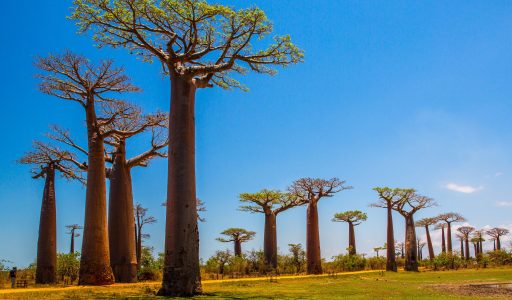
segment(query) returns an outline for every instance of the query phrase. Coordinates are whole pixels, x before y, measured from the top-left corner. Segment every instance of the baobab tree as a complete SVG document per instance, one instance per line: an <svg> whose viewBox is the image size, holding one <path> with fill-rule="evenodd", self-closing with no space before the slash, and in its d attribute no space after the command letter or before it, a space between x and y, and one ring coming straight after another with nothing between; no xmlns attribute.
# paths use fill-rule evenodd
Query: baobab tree
<svg viewBox="0 0 512 300"><path fill-rule="evenodd" d="M116 111L109 115L102 115L97 113L96 106L110 105L118 101L111 98L113 93L135 92L139 89L132 85L122 68L115 68L110 60L101 62L97 67L84 57L67 52L61 55L51 55L45 58L38 58L37 66L45 73L38 76L41 80L40 91L64 100L77 103L84 109L86 123L88 147L87 152L88 160L87 165L86 204L79 279L79 285L104 285L114 283L114 278L110 264L110 258L107 226L105 150L104 141L116 133L112 130L108 130L105 128L117 118L123 116L124 110Z"/></svg>
<svg viewBox="0 0 512 300"><path fill-rule="evenodd" d="M404 198L392 208L395 210L405 218L405 261L404 270L409 271L418 271L418 258L414 217L415 213L422 209L434 206L436 205L435 201L431 198L414 193L407 198Z"/></svg>
<svg viewBox="0 0 512 300"><path fill-rule="evenodd" d="M285 66L303 61L303 52L292 43L289 36L275 36L273 44L262 50L257 50L260 43L252 43L272 33L273 26L263 11L255 7L237 10L218 4L210 4L202 0L152 1L128 0L82 0L74 2L74 11L71 18L75 20L81 32L92 31L96 42L101 46L124 47L144 61L160 60L164 74L169 76L171 84L169 139L170 143L168 166L168 201L166 221L166 246L162 289L158 294L180 296L193 295L201 292L199 265L197 216L194 204L196 200L195 155L195 96L197 89L217 86L223 88L245 88L240 82L231 77L231 73L244 74L249 70L259 73L275 74L274 66Z"/></svg>
<svg viewBox="0 0 512 300"><path fill-rule="evenodd" d="M73 224L71 225L66 225L66 228L69 229L69 233L68 231L67 234L70 234L70 251L69 253L71 254L75 252L75 249L74 244L75 238L80 236L80 234L75 231L83 229L83 227L77 224Z"/></svg>
<svg viewBox="0 0 512 300"><path fill-rule="evenodd" d="M430 226L437 224L438 220L437 218L424 218L416 222L416 226L425 228L426 234L428 253L429 251L429 260L433 260L435 256L432 242L430 234L429 227Z"/></svg>
<svg viewBox="0 0 512 300"><path fill-rule="evenodd" d="M147 216L148 208L144 208L140 203L137 203L134 208L135 222L135 232L136 250L137 268L140 269L141 256L142 252L142 240L149 238L149 234L145 234L142 229L145 225L157 223L157 219L153 216Z"/></svg>
<svg viewBox="0 0 512 300"><path fill-rule="evenodd" d="M427 243L420 241L422 240L418 238L417 240L417 244L418 258L420 261L423 260L423 249L426 244Z"/></svg>
<svg viewBox="0 0 512 300"><path fill-rule="evenodd" d="M445 233L445 229L447 226L447 224L443 222L444 223L439 223L436 225L435 225L434 229L439 230L441 230L442 236L442 241L441 245L442 253L446 253L446 244Z"/></svg>
<svg viewBox="0 0 512 300"><path fill-rule="evenodd" d="M63 177L67 179L75 179L83 181L80 171L75 168L69 161L73 154L48 144L37 141L33 144L33 150L25 154L18 162L22 164L28 164L33 165L31 171L34 179L44 178L45 182L41 206L37 252L36 279L36 283L47 284L57 282L56 270L57 258L56 231L56 206L55 183L55 173L58 172Z"/></svg>
<svg viewBox="0 0 512 300"><path fill-rule="evenodd" d="M475 256L476 256L483 253L483 243L485 240L483 237L485 233L485 231L483 230L475 230L473 234L473 238L476 244L476 249Z"/></svg>
<svg viewBox="0 0 512 300"><path fill-rule="evenodd" d="M376 256L377 258L379 257L379 253L382 249L383 250L387 249L387 246L383 246L379 247L375 247L372 249L376 252Z"/></svg>
<svg viewBox="0 0 512 300"><path fill-rule="evenodd" d="M341 213L337 213L334 215L333 222L344 222L348 223L349 227L349 255L356 255L356 249L355 232L354 227L361 224L362 222L367 220L367 214L357 210L355 211L348 211Z"/></svg>
<svg viewBox="0 0 512 300"><path fill-rule="evenodd" d="M488 235L494 239L495 239L496 250L501 250L501 242L500 238L505 235L509 234L509 230L505 228L493 228L491 229L486 231L487 235Z"/></svg>
<svg viewBox="0 0 512 300"><path fill-rule="evenodd" d="M253 239L256 233L256 232L240 228L229 228L220 233L227 237L222 237L215 239L223 243L227 243L234 242L234 254L238 257L242 257L242 250L241 246L243 242L244 243Z"/></svg>
<svg viewBox="0 0 512 300"><path fill-rule="evenodd" d="M291 194L298 198L300 202L307 203L307 225L306 244L307 266L307 274L322 274L320 242L318 219L318 203L322 198L331 197L335 194L344 190L350 189L353 187L348 186L345 181L337 178L332 178L328 180L317 178L302 178L293 182L288 189Z"/></svg>
<svg viewBox="0 0 512 300"><path fill-rule="evenodd" d="M402 201L411 197L411 195L415 193L415 189L405 189L397 188L393 189L388 187L377 187L373 189L378 193L379 198L379 202L374 203L369 205L372 207L383 208L387 209L387 240L386 244L387 248L387 252L386 271L392 271L397 272L396 256L395 251L395 244L393 224L392 212L395 206Z"/></svg>
<svg viewBox="0 0 512 300"><path fill-rule="evenodd" d="M468 260L470 259L469 244L469 237L471 233L475 230L475 228L470 226L462 226L456 229L463 237L465 242L465 259Z"/></svg>
<svg viewBox="0 0 512 300"><path fill-rule="evenodd" d="M457 213L452 212L448 213L440 214L437 218L438 220L446 223L447 225L447 231L446 235L447 249L448 253L452 254L452 242L451 225L452 223L465 222L466 220L463 216Z"/></svg>
<svg viewBox="0 0 512 300"><path fill-rule="evenodd" d="M276 219L279 214L291 208L304 204L303 200L290 193L287 193L276 190L270 190L264 189L255 193L243 193L239 195L239 200L243 203L248 203L250 204L240 206L239 210L254 213L261 213L265 215L264 236L264 253L266 265L277 269L277 226Z"/></svg>
<svg viewBox="0 0 512 300"><path fill-rule="evenodd" d="M457 233L456 236L460 243L460 251L461 259L464 259L465 255L464 246L464 242L465 238L463 234Z"/></svg>

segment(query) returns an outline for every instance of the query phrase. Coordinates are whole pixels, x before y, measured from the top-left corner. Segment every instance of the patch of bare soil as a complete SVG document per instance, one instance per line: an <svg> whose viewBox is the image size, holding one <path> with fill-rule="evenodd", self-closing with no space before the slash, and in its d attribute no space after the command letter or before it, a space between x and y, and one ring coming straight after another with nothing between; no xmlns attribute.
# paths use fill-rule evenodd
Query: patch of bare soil
<svg viewBox="0 0 512 300"><path fill-rule="evenodd" d="M444 284L430 285L427 287L433 288L442 292L451 294L455 295L466 296L480 297L499 298L503 298L512 299L512 282L488 282L486 283L456 284Z"/></svg>

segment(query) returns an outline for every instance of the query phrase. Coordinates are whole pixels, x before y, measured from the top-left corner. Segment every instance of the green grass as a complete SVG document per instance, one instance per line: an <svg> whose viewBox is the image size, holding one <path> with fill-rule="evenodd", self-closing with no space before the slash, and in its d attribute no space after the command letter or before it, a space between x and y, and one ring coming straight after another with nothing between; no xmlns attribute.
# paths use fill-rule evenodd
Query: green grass
<svg viewBox="0 0 512 300"><path fill-rule="evenodd" d="M378 274L374 273L344 276L315 278L291 279L278 279L278 283L271 283L267 281L250 281L223 283L210 283L204 284L204 291L206 295L196 297L193 299L203 299L207 298L218 299L489 299L492 295L480 294L471 296L467 294L462 295L455 287L463 284L485 282L512 282L512 269L508 268L501 269L489 269L410 273L403 272ZM144 299L158 299L154 295L159 286L158 282L132 285L117 285L106 287L89 287L73 288L67 291L52 291L42 288L37 291L30 291L19 293L5 293L0 289L0 299ZM511 294L493 297L511 298Z"/></svg>

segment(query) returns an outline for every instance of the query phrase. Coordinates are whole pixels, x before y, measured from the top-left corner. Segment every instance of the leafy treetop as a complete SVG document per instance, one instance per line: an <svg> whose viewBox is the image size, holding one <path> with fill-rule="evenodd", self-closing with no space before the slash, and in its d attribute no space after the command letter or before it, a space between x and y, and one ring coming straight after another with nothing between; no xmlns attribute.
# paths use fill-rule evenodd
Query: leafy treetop
<svg viewBox="0 0 512 300"><path fill-rule="evenodd" d="M333 219L331 220L334 222L344 222L351 223L354 225L358 225L362 222L367 220L367 214L357 210L355 211L348 211L340 213L336 213Z"/></svg>
<svg viewBox="0 0 512 300"><path fill-rule="evenodd" d="M220 233L228 238L217 238L218 241L223 242L232 242L237 241L242 243L253 239L256 233L257 232L251 231L249 231L242 228L229 228Z"/></svg>

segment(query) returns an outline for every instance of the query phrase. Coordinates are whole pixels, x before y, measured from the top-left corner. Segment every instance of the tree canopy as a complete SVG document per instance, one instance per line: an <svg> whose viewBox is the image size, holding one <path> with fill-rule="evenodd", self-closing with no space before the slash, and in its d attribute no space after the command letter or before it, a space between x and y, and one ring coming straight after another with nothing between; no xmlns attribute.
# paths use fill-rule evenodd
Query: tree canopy
<svg viewBox="0 0 512 300"><path fill-rule="evenodd" d="M256 233L256 232L247 230L242 228L229 228L220 233L225 236L227 237L225 238L223 237L215 239L221 242L232 242L237 241L242 242L246 242L253 239Z"/></svg>
<svg viewBox="0 0 512 300"><path fill-rule="evenodd" d="M344 222L351 223L354 225L358 225L362 222L367 220L367 214L357 210L354 211L346 211L341 213L337 213L335 214L333 219L331 220L334 222Z"/></svg>
<svg viewBox="0 0 512 300"><path fill-rule="evenodd" d="M249 203L249 205L244 205L240 206L239 211L247 211L253 213L261 213L270 214L268 213L278 214L290 208L304 204L304 202L293 194L289 193L282 192L277 190L272 190L264 189L260 191L255 193L241 193L239 196L240 201L243 203Z"/></svg>

